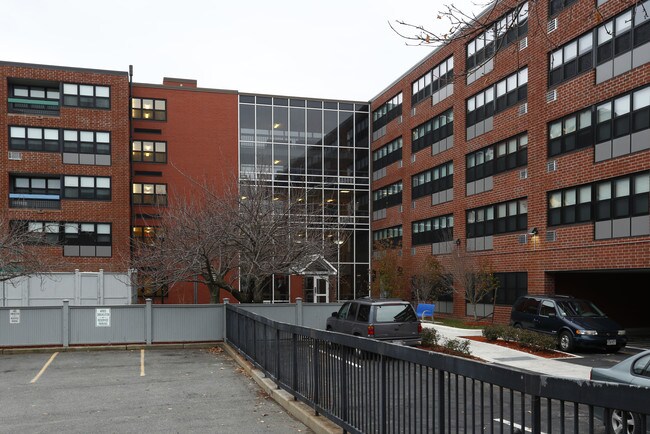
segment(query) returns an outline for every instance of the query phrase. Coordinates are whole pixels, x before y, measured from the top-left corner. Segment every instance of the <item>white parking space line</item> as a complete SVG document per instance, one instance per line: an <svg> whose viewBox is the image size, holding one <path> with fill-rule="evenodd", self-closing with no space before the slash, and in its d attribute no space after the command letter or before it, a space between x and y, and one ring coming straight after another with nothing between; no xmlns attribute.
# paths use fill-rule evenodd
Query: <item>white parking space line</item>
<svg viewBox="0 0 650 434"><path fill-rule="evenodd" d="M52 355L39 372L31 381L30 384L32 384L36 382L41 376L52 362L59 353L55 351Z"/></svg>
<svg viewBox="0 0 650 434"><path fill-rule="evenodd" d="M140 375L141 377L145 376L145 367L144 363L145 357L145 350L143 349L141 349L140 366Z"/></svg>
<svg viewBox="0 0 650 434"><path fill-rule="evenodd" d="M496 419L492 419L496 422L500 422L505 425L510 426L510 425L514 426L514 428L521 430L522 428L520 424L510 422L510 421L504 419L504 420L498 419L500 418L494 418ZM532 432L532 428L524 427L524 431L527 432ZM541 432L541 434L545 434L547 433Z"/></svg>

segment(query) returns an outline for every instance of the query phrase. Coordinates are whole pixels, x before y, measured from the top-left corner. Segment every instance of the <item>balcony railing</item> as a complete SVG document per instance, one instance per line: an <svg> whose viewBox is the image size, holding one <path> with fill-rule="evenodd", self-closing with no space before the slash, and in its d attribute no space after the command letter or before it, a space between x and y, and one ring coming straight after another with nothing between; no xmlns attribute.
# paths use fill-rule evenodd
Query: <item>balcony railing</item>
<svg viewBox="0 0 650 434"><path fill-rule="evenodd" d="M41 115L48 115L50 116L59 114L60 103L56 100L35 99L27 98L8 98L8 109L10 113L32 114Z"/></svg>
<svg viewBox="0 0 650 434"><path fill-rule="evenodd" d="M39 209L60 209L60 196L58 195L25 194L17 194L13 193L9 195L9 207L12 208Z"/></svg>

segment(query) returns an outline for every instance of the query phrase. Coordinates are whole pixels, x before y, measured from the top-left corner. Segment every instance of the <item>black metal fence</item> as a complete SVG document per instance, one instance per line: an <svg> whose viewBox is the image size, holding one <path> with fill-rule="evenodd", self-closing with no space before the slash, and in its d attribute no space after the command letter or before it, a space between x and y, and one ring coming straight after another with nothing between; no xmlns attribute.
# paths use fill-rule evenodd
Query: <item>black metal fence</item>
<svg viewBox="0 0 650 434"><path fill-rule="evenodd" d="M646 432L650 411L650 392L646 388L552 377L483 363L476 361L336 333L279 323L229 305L226 310L226 341L235 347L278 385L342 427L346 431L357 433L606 433L613 432L611 425L602 422L609 419L611 408L632 412L639 433Z"/></svg>

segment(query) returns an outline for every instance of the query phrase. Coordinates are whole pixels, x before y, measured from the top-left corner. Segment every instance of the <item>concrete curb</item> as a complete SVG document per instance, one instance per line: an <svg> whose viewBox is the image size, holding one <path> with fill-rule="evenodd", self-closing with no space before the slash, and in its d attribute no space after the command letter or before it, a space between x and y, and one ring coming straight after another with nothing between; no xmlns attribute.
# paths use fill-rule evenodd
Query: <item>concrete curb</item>
<svg viewBox="0 0 650 434"><path fill-rule="evenodd" d="M318 434L327 434L340 433L342 428L323 416L316 416L313 409L304 403L296 400L291 394L284 390L278 388L276 384L270 379L265 377L263 372L255 368L233 348L224 342L219 344L229 356L232 357L257 384L291 415Z"/></svg>
<svg viewBox="0 0 650 434"><path fill-rule="evenodd" d="M64 347L29 347L23 348L19 347L11 348L4 348L0 349L0 355L18 354L39 353L68 352L97 351L139 350L140 349L152 350L173 349L202 349L216 347L222 342L205 342L203 343L184 343L162 344L155 344L151 345L139 344L101 345L78 346Z"/></svg>

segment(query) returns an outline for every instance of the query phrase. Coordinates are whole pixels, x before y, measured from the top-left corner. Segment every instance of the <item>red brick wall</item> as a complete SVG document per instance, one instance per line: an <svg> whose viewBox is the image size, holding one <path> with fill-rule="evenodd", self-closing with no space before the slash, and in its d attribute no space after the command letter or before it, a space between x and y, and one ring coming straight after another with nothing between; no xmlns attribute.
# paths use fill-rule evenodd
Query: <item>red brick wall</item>
<svg viewBox="0 0 650 434"><path fill-rule="evenodd" d="M134 84L133 97L166 99L167 121L133 120L133 128L160 129L162 134L151 134L134 132L134 140L167 141L167 164L137 162L133 164L133 182L167 184L169 206L173 206L175 198L185 197L198 187L193 182L206 183L219 189L236 180L238 165L238 96L236 92L186 87L183 80L171 80L166 83L177 85L165 86ZM191 303L195 300L193 284L178 284L173 287L166 303ZM133 206L134 225L157 225L155 220L143 220L136 217L137 213L157 214L165 211L164 207L159 209L143 206ZM211 300L206 285L199 285L198 303L207 303ZM147 176L137 175L137 171L161 171L163 176ZM182 87L177 83L184 83Z"/></svg>
<svg viewBox="0 0 650 434"><path fill-rule="evenodd" d="M112 258L68 257L60 271L71 271L75 269L82 271L126 271L128 267L125 261L130 255L129 242L130 232L129 213L130 209L129 160L129 125L128 116L129 94L127 73L83 70L64 68L21 65L0 64L0 108L0 124L2 128L0 135L0 172L4 174L0 182L0 190L4 195L1 208L2 216L11 220L91 222L107 222L112 224ZM61 153L35 152L22 152L22 161L8 160L8 129L9 125L111 131L111 166L63 164ZM8 209L9 174L26 174L110 176L112 195L111 201L61 200L61 210ZM109 85L111 94L111 110L60 106L60 116L43 116L7 113L9 90L8 79L19 78L85 84ZM62 248L43 248L44 253L62 258Z"/></svg>
<svg viewBox="0 0 650 434"><path fill-rule="evenodd" d="M530 2L528 47L520 51L517 42L496 55L493 70L467 87L464 75L467 39L462 38L440 49L372 101L371 106L374 110L399 92L403 92L403 121L393 120L387 127L387 134L371 144L374 151L399 136L403 135L403 168L394 163L387 168L387 176L372 183L372 191L403 179L403 213L396 206L387 210L387 218L372 223L372 230L403 224L403 266L405 270L404 286L409 287L408 277L416 272L426 254L431 252L431 245L417 246L415 255L411 255L411 221L454 212L454 239L461 239L463 248L466 244L465 213L467 209L523 197L528 197L528 228L537 227L540 235L536 243L519 244L516 237L525 231L494 236L494 250L474 253L491 261L497 272L528 271L528 293L549 293L554 291L553 277L546 272L564 270L650 269L650 236L595 241L593 223L556 227L558 240L551 243L545 242L547 191L650 169L650 151L645 151L594 164L594 147L559 155L557 172L547 173L547 122L641 86L650 82L650 63L600 84L595 85L595 69L558 85L558 100L547 104L549 52L589 30L630 6L624 2L610 1L601 7L602 21L597 17L592 0L580 0L558 14L559 29L549 34L545 31L548 18L548 1ZM494 190L466 197L465 176L465 154L525 131L528 131L528 179L519 180L518 169L494 175ZM494 129L467 142L465 119L467 98L528 65L528 114L518 115L518 104L494 116ZM431 107L430 99L418 103L415 116L411 116L411 83L453 53L454 57L454 95ZM454 147L432 157L430 147L419 151L415 162L411 164L411 129L454 106ZM432 206L430 196L417 199L413 209L411 205L411 175L445 162L454 160L454 202ZM501 321L508 321L510 305L497 308L496 318ZM465 303L457 298L453 314L463 316L465 312ZM509 8L500 5L492 16L496 19ZM447 255L438 257L444 264Z"/></svg>

